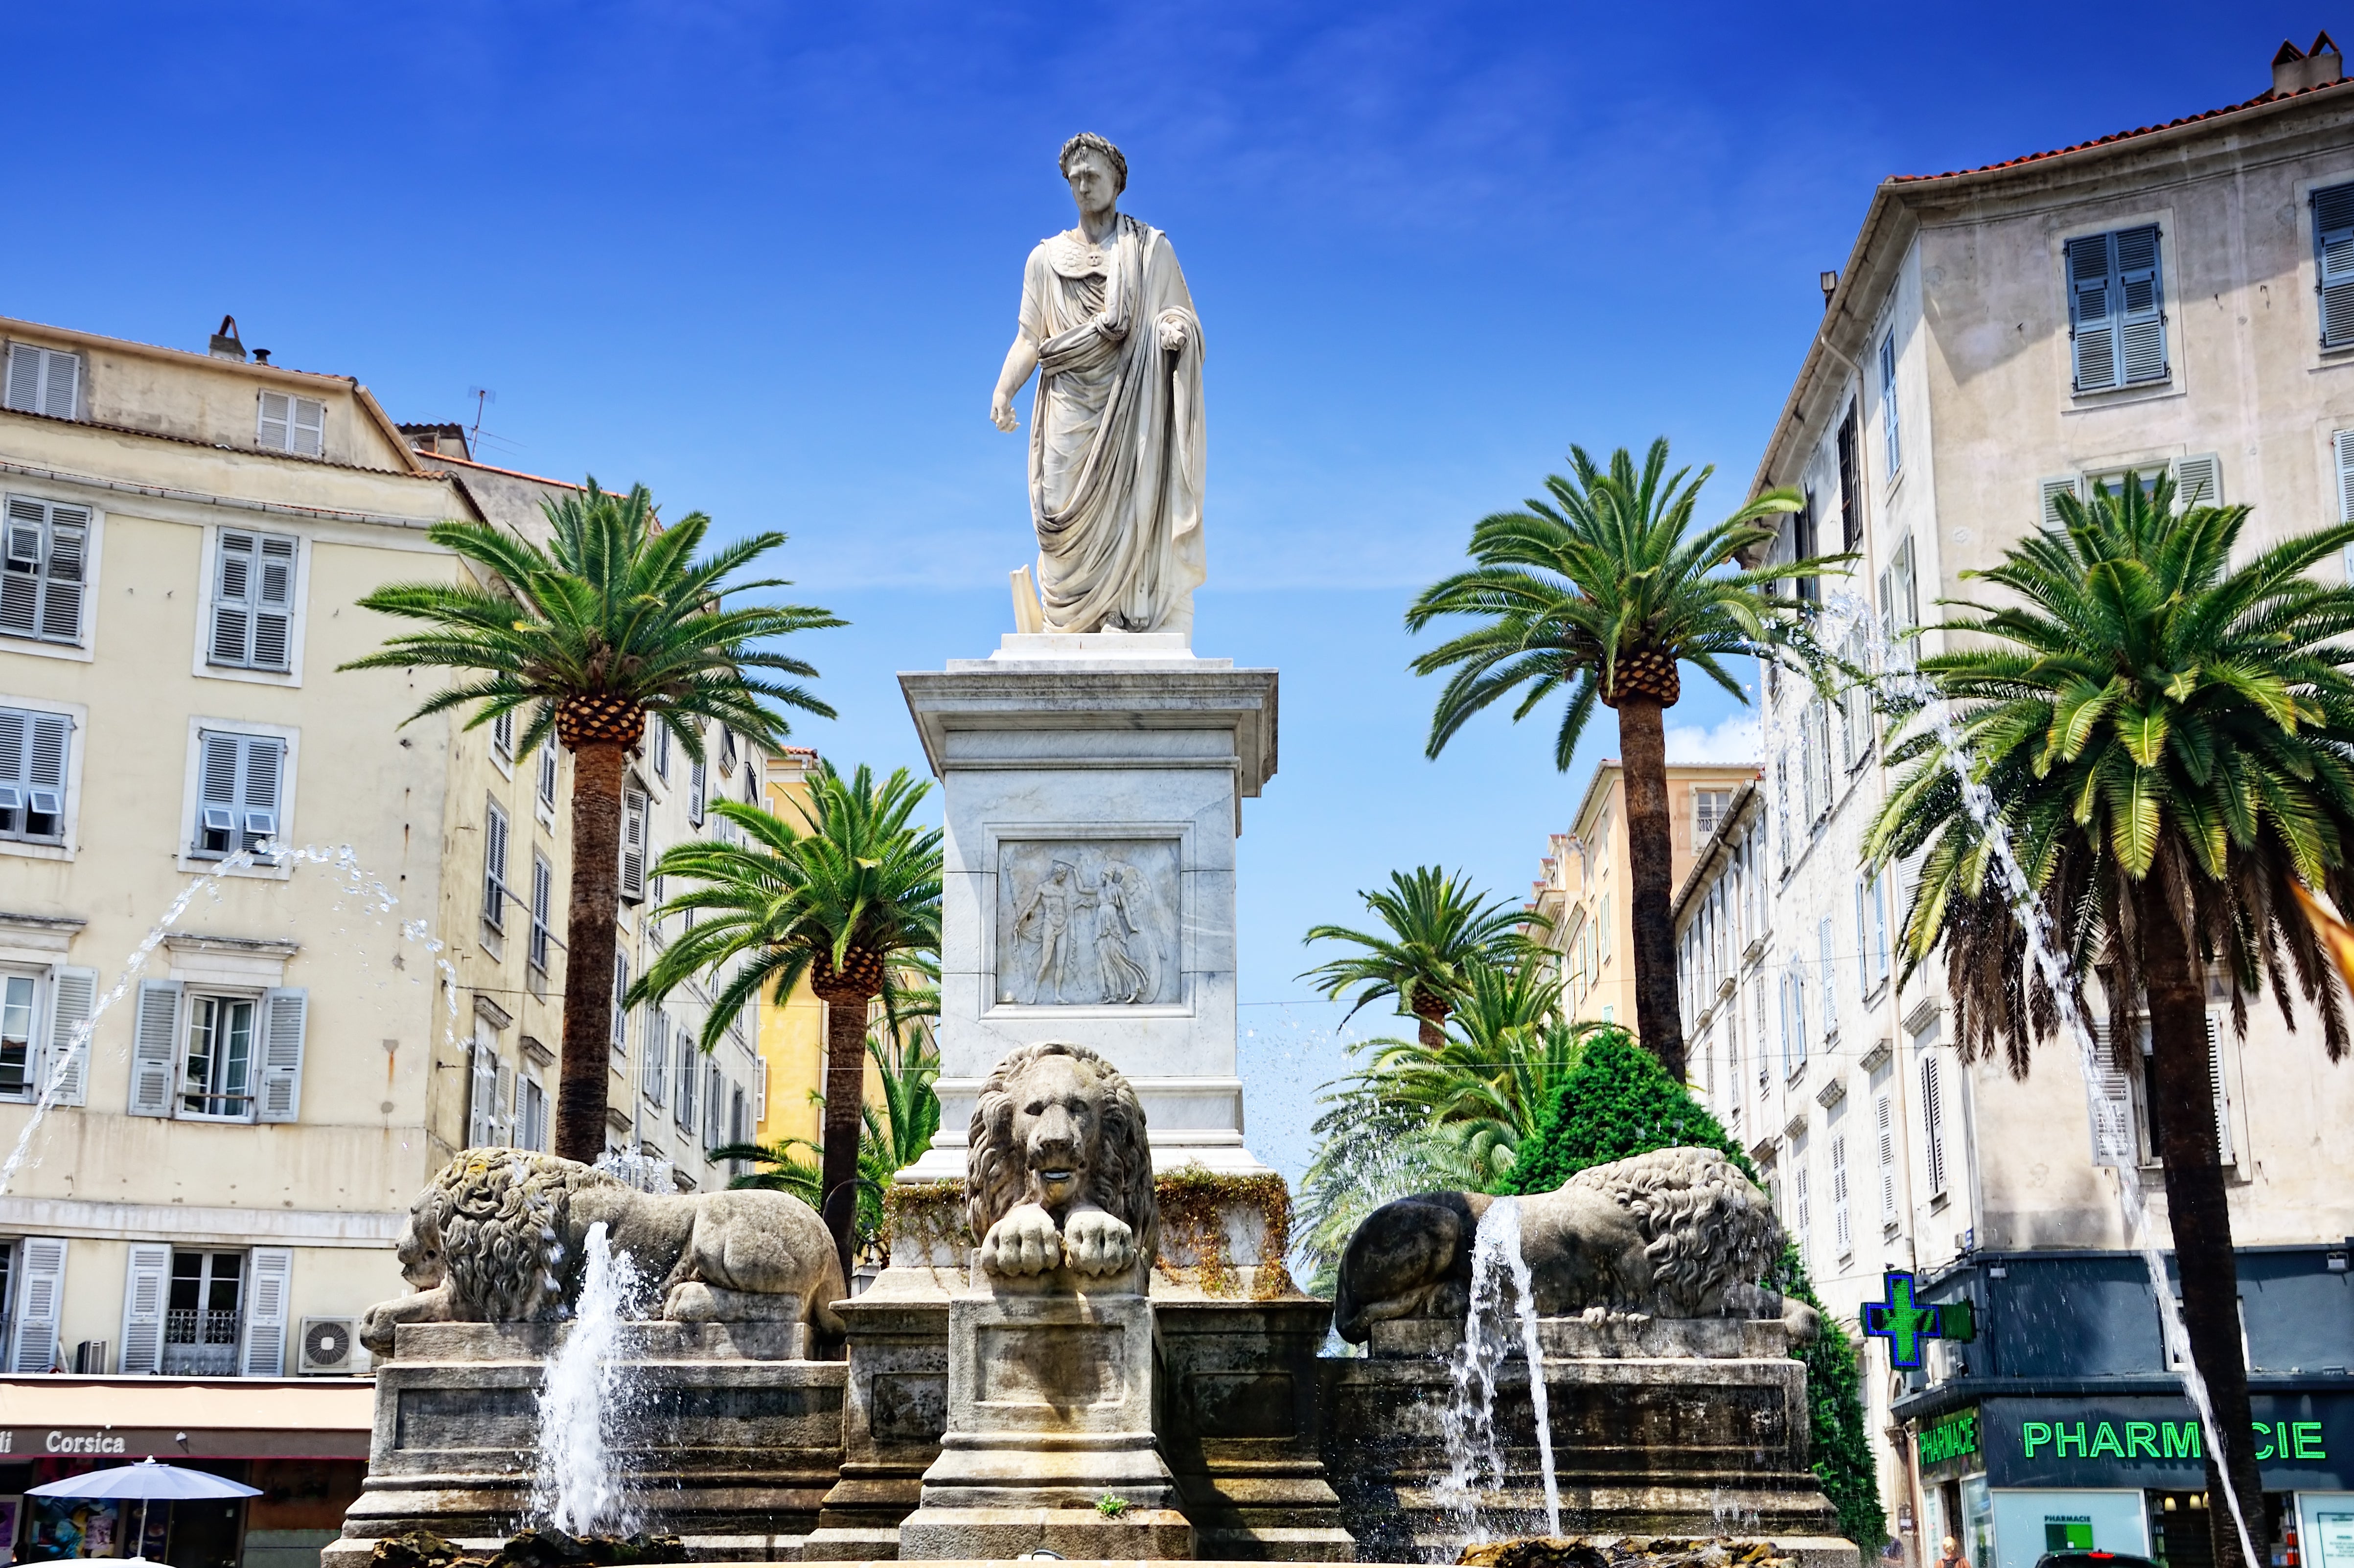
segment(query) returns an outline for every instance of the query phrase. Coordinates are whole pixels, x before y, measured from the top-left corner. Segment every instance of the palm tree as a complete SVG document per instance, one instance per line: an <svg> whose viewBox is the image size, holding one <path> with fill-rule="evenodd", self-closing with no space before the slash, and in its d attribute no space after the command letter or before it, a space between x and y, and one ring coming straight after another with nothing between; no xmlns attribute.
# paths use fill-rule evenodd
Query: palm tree
<svg viewBox="0 0 2354 1568"><path fill-rule="evenodd" d="M2147 1017L2153 1108L2191 1358L2214 1397L2222 1461L2263 1561L2266 1543L2238 1316L2235 1251L2218 1146L2206 1006L2210 978L2228 980L2235 1028L2267 981L2285 1015L2295 991L2316 1007L2330 1059L2348 1048L2345 1018L2314 893L2354 912L2354 588L2307 577L2354 542L2354 524L2302 534L2232 566L2248 507L2174 506L2173 485L2161 478L2153 490L2057 500L2062 528L2031 533L1980 577L2009 591L2001 607L1951 600L1967 613L1944 623L1971 644L1920 662L1957 720L1973 775L2013 849L2030 895L2062 948L2068 1001L2096 974L2110 1020L2111 1070L2138 1069L2134 1017ZM1959 1052L1966 1062L2005 1049L2012 1074L2026 1076L2032 1043L2054 1028L2061 1001L2027 951L1997 852L1935 735L1919 728L1890 755L1903 772L1872 827L1866 851L1878 864L1924 856L1903 936L1908 973L1943 939ZM2215 1510L2217 1563L2241 1557L2227 1510Z"/></svg>
<svg viewBox="0 0 2354 1568"><path fill-rule="evenodd" d="M620 815L627 759L651 719L665 726L692 760L703 760L705 726L715 722L772 747L789 733L776 705L830 718L834 711L807 690L755 673L813 678L811 665L758 645L795 631L847 624L822 609L776 605L727 607L729 598L789 586L779 579L734 580L739 569L786 542L783 533L760 533L696 558L711 521L699 512L663 527L645 486L621 495L602 491L591 478L583 490L543 503L552 535L546 547L485 522L443 521L427 535L485 580L389 584L358 600L362 608L427 624L342 669L438 667L467 673L429 698L404 723L454 708L472 707L468 729L521 711L529 715L516 751L529 755L551 734L573 755L572 853L555 1151L567 1159L591 1162L603 1152L620 898Z"/></svg>
<svg viewBox="0 0 2354 1568"><path fill-rule="evenodd" d="M1494 514L1475 524L1468 552L1478 564L1426 589L1405 613L1406 629L1417 632L1443 616L1471 616L1481 623L1413 660L1416 674L1453 671L1436 705L1426 753L1434 759L1470 717L1510 692L1519 694L1515 722L1565 688L1570 694L1553 744L1555 766L1565 772L1597 701L1617 710L1626 787L1638 1035L1677 1078L1684 1073L1671 912L1671 844L1662 715L1681 697L1680 662L1691 662L1741 702L1747 697L1720 660L1742 654L1819 659L1797 616L1807 606L1769 591L1774 580L1819 577L1848 557L1821 557L1740 570L1736 556L1762 549L1777 535L1768 518L1801 509L1795 491L1767 491L1706 531L1691 531L1698 493L1713 470L1667 471L1666 440L1654 441L1639 473L1625 448L1602 470L1583 448L1572 447L1573 477L1548 477L1549 500L1532 499L1524 511Z"/></svg>
<svg viewBox="0 0 2354 1568"><path fill-rule="evenodd" d="M1418 1018L1421 1043L1434 1048L1443 1040L1447 1019L1468 989L1471 969L1480 963L1508 963L1535 947L1522 928L1543 918L1478 893L1464 875L1425 865L1409 874L1392 872L1387 890L1359 890L1362 901L1381 921L1384 930L1371 933L1327 923L1310 927L1302 941L1334 940L1354 944L1361 951L1319 966L1299 977L1315 982L1331 1001L1355 993L1348 1017L1378 998L1395 997L1400 1012Z"/></svg>
<svg viewBox="0 0 2354 1568"><path fill-rule="evenodd" d="M879 787L864 764L847 779L823 761L811 780L801 829L756 806L721 801L712 810L744 831L742 846L714 841L682 843L663 853L656 870L695 885L662 906L662 914L687 914L694 922L652 964L631 991L631 1000L659 1000L694 975L734 966L717 988L703 1033L702 1048L711 1050L726 1032L726 1019L764 990L780 1004L804 975L827 1009L826 1098L822 1120L822 1210L851 1277L869 1006L879 996L895 1002L904 971L935 972L941 935L942 832L909 821L929 787L897 768Z"/></svg>
<svg viewBox="0 0 2354 1568"><path fill-rule="evenodd" d="M858 1161L856 1227L862 1248L879 1234L883 1219L882 1192L898 1172L916 1161L930 1147L940 1122L940 1105L933 1086L940 1070L940 1056L921 1028L902 1028L890 1046L871 1033L866 1039L867 1055L882 1094L882 1103L864 1101ZM729 1186L789 1192L814 1207L822 1207L824 1191L820 1165L806 1157L822 1150L804 1139L786 1138L766 1145L756 1142L726 1145L712 1151L712 1158L750 1162L765 1168L733 1177Z"/></svg>

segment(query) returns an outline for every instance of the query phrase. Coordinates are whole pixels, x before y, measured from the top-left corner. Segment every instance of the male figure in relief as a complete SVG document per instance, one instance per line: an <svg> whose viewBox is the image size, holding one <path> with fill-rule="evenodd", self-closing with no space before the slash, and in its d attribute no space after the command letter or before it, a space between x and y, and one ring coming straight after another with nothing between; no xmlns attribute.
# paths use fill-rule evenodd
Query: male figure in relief
<svg viewBox="0 0 2354 1568"><path fill-rule="evenodd" d="M1065 144L1059 161L1080 215L1076 228L1039 242L1025 265L1019 326L992 397L991 418L1002 430L1017 428L1012 398L1037 371L1027 484L1040 548L1037 589L1047 631L1191 632L1193 589L1204 580L1202 334L1185 281L1166 235L1116 209L1128 173L1123 154L1102 137L1084 132Z"/></svg>

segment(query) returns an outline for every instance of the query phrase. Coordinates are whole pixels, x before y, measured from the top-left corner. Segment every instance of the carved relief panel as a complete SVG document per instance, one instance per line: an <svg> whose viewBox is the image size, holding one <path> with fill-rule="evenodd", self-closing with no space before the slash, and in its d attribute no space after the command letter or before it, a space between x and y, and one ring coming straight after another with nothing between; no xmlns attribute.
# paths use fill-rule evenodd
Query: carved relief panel
<svg viewBox="0 0 2354 1568"><path fill-rule="evenodd" d="M1175 1003L1182 997L1179 840L1172 838L1000 841L995 952L997 1004L1106 1006Z"/></svg>

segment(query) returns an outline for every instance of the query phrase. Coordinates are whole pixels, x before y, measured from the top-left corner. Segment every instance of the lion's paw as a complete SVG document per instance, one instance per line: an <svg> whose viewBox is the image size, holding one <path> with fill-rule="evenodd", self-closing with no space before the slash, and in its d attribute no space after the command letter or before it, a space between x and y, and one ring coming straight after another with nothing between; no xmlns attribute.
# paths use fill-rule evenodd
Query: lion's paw
<svg viewBox="0 0 2354 1568"><path fill-rule="evenodd" d="M1040 1274L1059 1266L1063 1260L1063 1241L1050 1214L1035 1204L1025 1204L1013 1209L989 1230L981 1245L981 1262L988 1272L1013 1276Z"/></svg>
<svg viewBox="0 0 2354 1568"><path fill-rule="evenodd" d="M1064 1252L1068 1266L1079 1273L1108 1276L1125 1271L1135 1264L1136 1251L1133 1233L1129 1225L1106 1211L1089 1210L1070 1213L1064 1230Z"/></svg>

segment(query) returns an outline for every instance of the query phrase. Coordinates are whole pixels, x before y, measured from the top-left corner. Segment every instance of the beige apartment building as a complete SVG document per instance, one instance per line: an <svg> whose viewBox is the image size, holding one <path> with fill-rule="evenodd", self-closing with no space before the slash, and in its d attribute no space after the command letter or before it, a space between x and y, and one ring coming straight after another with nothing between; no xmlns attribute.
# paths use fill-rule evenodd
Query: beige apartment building
<svg viewBox="0 0 2354 1568"><path fill-rule="evenodd" d="M1616 1022L1632 1028L1635 1016L1631 945L1631 880L1628 868L1624 775L1617 758L1600 759L1581 798L1570 832L1550 835L1539 878L1532 885L1529 908L1547 923L1539 938L1556 951L1564 1012L1572 1021ZM1672 879L1679 883L1688 874L1696 848L1706 842L1734 793L1757 777L1755 764L1670 764L1667 768L1671 828Z"/></svg>
<svg viewBox="0 0 2354 1568"><path fill-rule="evenodd" d="M1889 948L1905 897L1861 869L1861 839L1889 786L1870 702L1768 680L1763 783L1680 906L1712 1008L1686 1012L1712 1104L1764 1167L1828 1305L1850 1321L1903 1270L1930 1300L1971 1306L1976 1339L1933 1343L1923 1369L1895 1369L1879 1342L1863 1352L1884 1495L1917 1563L1951 1531L1984 1568L2029 1568L2052 1532L2185 1566L2203 1561L2206 1497L2196 1467L2034 1442L2033 1433L2183 1419L2154 1298L2121 1219L2120 1183L2143 1187L2163 1240L2166 1204L2138 1075L2084 1072L2064 1041L2039 1047L2029 1076L1956 1059L1940 963L1897 986ZM2243 551L2354 515L2354 98L2326 35L2309 53L2285 45L2271 90L2243 103L1982 168L1881 185L1763 458L1756 487L1795 485L1807 498L1770 557L1852 549L1862 564L1826 599L1860 622L1849 652L1880 664L1942 648L1937 601L1972 593L1963 577L2054 515L2055 494L2165 472L2199 498L2254 507ZM2269 1002L2253 1006L2243 1039L2216 998L2217 1123L2227 1165L2259 1419L2296 1412L2354 1453L2345 1238L2354 1228L2354 1069L2328 1064L2308 1012L2293 1033ZM2287 1520L2354 1501L2354 1473L2289 1458L2264 1462L2269 1506Z"/></svg>

